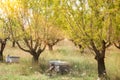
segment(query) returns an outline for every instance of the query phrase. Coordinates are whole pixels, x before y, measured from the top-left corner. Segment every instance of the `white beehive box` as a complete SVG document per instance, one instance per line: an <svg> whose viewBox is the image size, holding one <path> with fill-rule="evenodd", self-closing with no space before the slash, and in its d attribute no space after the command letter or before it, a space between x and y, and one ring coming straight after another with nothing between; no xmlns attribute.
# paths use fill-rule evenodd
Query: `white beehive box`
<svg viewBox="0 0 120 80"><path fill-rule="evenodd" d="M14 56L10 56L8 55L6 59L6 62L9 63L19 63L19 61L20 57Z"/></svg>

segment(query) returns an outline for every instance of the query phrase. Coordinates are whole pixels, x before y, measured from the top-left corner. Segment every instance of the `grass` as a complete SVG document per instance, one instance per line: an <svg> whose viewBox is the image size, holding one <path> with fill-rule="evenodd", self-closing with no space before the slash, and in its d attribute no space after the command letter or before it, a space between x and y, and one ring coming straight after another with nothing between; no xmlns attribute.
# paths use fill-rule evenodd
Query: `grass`
<svg viewBox="0 0 120 80"><path fill-rule="evenodd" d="M81 54L79 50L71 43L69 42L65 42L65 41L58 44L54 47L54 51L50 52L46 49L40 56L39 62L41 63L38 65L34 65L30 62L32 62L31 58L33 57L28 53L26 53L22 51L18 48L17 47L13 48L11 47L11 43L8 43L7 47L6 47L4 52L4 56L5 58L8 54L10 55L19 56L20 58L20 63L14 64L14 63L12 64L0 63L0 80L96 80L97 78L97 64L94 58L94 55L89 53L89 51L85 54ZM105 58L107 73L111 80L120 80L120 75L119 77L120 72L119 68L120 64L120 60L119 56L120 56L119 50L112 46L112 47L109 48L106 53L106 58ZM70 63L71 71L70 73L66 75L62 75L56 74L51 77L48 76L45 72L48 68L48 64L49 60L64 60L69 62Z"/></svg>

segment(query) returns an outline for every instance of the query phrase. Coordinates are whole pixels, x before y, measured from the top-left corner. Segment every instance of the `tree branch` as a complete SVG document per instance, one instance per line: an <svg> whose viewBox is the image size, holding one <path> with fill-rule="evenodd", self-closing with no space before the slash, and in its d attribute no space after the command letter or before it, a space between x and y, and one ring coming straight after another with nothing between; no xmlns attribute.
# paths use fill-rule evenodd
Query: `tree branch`
<svg viewBox="0 0 120 80"><path fill-rule="evenodd" d="M114 46L118 48L119 50L120 48L120 42L118 46L117 43L114 43Z"/></svg>
<svg viewBox="0 0 120 80"><path fill-rule="evenodd" d="M20 49L26 52L29 52L30 54L30 50L27 50L21 47L22 46L18 43L20 42L16 42L16 43Z"/></svg>
<svg viewBox="0 0 120 80"><path fill-rule="evenodd" d="M46 46L45 44L44 46L41 50L40 46L37 52L39 54L45 50Z"/></svg>
<svg viewBox="0 0 120 80"><path fill-rule="evenodd" d="M64 39L58 39L52 44L54 45L58 43L60 41Z"/></svg>
<svg viewBox="0 0 120 80"><path fill-rule="evenodd" d="M93 49L96 54L97 56L98 54L96 53L99 53L99 49L98 51L93 40L91 38L90 42L90 46L91 45Z"/></svg>
<svg viewBox="0 0 120 80"><path fill-rule="evenodd" d="M106 48L110 47L112 43L111 42L107 42L109 43L106 43Z"/></svg>
<svg viewBox="0 0 120 80"><path fill-rule="evenodd" d="M36 51L38 46L39 42L37 39L34 47L35 52Z"/></svg>
<svg viewBox="0 0 120 80"><path fill-rule="evenodd" d="M24 42L25 42L27 47L31 50L32 50L32 48L29 43L27 39L25 38L24 37Z"/></svg>

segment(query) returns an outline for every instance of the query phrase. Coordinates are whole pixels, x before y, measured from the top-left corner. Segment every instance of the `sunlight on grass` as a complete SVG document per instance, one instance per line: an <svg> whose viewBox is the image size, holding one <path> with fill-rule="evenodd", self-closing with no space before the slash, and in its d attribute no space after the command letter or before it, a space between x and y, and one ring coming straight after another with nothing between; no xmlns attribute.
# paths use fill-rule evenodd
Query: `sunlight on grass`
<svg viewBox="0 0 120 80"><path fill-rule="evenodd" d="M9 54L15 56L19 56L20 58L20 62L16 64L12 63L13 64L1 63L0 64L0 80L96 80L97 78L97 63L95 59L94 60L94 55L89 53L85 54L81 54L78 49L79 48L73 48L74 46L73 44L70 48L71 43L67 46L63 46L59 44L55 46L54 51L49 51L46 49L41 55L39 60L40 64L35 66L35 65L32 64L32 56L28 53L26 53L22 51L18 48L17 47L13 48L9 44L5 50L4 53L4 57L5 57ZM119 76L120 72L119 68L120 64L120 60L119 55L120 57L119 50L114 47L112 47L107 50L106 58L105 59L107 72L109 77L112 79L110 80L119 80L120 78ZM70 67L71 69L69 74L65 75L61 75L57 74L51 77L49 77L46 73L47 68L48 70L48 62L51 60L63 60L68 62L69 64L70 62Z"/></svg>

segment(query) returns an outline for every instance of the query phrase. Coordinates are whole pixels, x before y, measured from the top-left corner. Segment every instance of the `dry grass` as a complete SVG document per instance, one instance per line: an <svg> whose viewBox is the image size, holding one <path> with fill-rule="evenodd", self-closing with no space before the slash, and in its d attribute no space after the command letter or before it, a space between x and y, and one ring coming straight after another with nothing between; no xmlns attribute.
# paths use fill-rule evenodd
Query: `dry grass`
<svg viewBox="0 0 120 80"><path fill-rule="evenodd" d="M44 50L46 51L42 53L40 57L40 65L38 66L32 65L31 62L32 56L28 53L26 53L22 51L18 48L17 47L13 48L11 47L11 43L9 42L4 52L4 56L6 57L9 53L9 55L18 56L20 57L20 63L16 64L12 64L0 63L0 80L96 80L97 78L97 65L95 60L94 59L94 55L89 53L92 53L88 51L86 54L82 54L80 53L78 48L77 48L70 42L66 41L62 41L54 47L54 51L53 52L49 52L48 49ZM106 67L107 71L109 76L110 76L111 80L120 80L119 73L120 75L119 65L120 67L120 60L119 55L120 57L120 50L119 50L113 46L108 49L107 50L106 59L105 57ZM60 75L56 75L52 77L47 76L45 72L48 67L48 61L50 60L64 60L68 61L71 65L71 73L67 75L62 76Z"/></svg>

